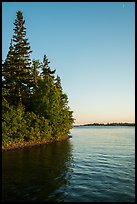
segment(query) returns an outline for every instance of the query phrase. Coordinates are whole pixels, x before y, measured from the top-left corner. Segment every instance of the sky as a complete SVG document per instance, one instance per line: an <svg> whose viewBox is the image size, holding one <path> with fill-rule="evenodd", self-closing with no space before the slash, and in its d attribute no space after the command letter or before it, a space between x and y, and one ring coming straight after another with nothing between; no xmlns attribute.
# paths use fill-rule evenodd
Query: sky
<svg viewBox="0 0 137 204"><path fill-rule="evenodd" d="M60 76L63 90L68 96L70 110L74 111L75 124L99 123L118 122L135 122L135 2L2 2L2 58L4 61L9 49L10 41L14 33L13 29L17 11L21 10L25 19L26 35L30 44L32 52L31 59L39 59L41 62L45 53L50 61L51 70L56 69L56 75Z"/></svg>

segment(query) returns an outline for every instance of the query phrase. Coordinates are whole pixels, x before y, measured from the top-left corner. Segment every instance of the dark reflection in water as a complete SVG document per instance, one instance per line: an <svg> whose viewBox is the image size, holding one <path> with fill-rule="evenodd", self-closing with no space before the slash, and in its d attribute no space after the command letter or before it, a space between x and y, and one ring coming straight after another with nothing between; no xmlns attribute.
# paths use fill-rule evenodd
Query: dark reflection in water
<svg viewBox="0 0 137 204"><path fill-rule="evenodd" d="M26 149L22 149L9 152L3 152L3 162L2 166L3 170L2 179L2 201L17 202L19 201L24 202L102 202L135 202L135 129L132 127L102 127L83 127L73 128L71 132L72 138L68 140L57 143L39 146Z"/></svg>
<svg viewBox="0 0 137 204"><path fill-rule="evenodd" d="M38 202L36 201L61 202L65 197L65 189L69 184L69 178L71 174L71 170L72 158L71 150L72 146L68 140L67 141L63 141L59 143L50 144L46 145L38 146L30 148L15 150L16 151L3 152L2 169L2 201L16 202L20 201L24 202L27 201Z"/></svg>

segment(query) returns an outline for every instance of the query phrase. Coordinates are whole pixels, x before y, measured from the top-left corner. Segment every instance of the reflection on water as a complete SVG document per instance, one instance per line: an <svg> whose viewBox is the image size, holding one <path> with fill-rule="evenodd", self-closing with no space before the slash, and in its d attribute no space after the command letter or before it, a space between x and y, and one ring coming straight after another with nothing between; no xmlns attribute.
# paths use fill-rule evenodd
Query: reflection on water
<svg viewBox="0 0 137 204"><path fill-rule="evenodd" d="M46 201L53 202L135 202L135 127L79 127L77 128L73 128L71 132L72 138L68 140L57 143L45 145L12 151L7 152L3 152L2 169L2 195L3 201L16 202L20 201L42 202Z"/></svg>
<svg viewBox="0 0 137 204"><path fill-rule="evenodd" d="M3 189L2 193L3 201L16 201L14 202L23 201L21 202L28 201L61 201L64 197L65 187L69 185L69 179L71 171L70 167L72 158L71 151L71 144L67 141L63 141L58 143L39 146L26 149L22 149L3 153L3 159L2 163L3 171Z"/></svg>

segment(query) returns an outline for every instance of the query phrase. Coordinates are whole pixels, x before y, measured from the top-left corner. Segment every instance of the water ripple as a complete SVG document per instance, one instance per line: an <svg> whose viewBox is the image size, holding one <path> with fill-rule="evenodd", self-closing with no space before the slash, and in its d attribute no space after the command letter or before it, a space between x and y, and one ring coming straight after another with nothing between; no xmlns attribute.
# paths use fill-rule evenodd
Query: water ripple
<svg viewBox="0 0 137 204"><path fill-rule="evenodd" d="M4 152L2 162L3 174L2 178L3 188L2 196L4 201L15 202L21 201L26 202L84 202L135 202L135 161L134 128L108 128L104 127L98 128L91 128L76 128L72 129L72 139L58 144L53 144L46 146L37 147L26 150L18 150L11 152Z"/></svg>

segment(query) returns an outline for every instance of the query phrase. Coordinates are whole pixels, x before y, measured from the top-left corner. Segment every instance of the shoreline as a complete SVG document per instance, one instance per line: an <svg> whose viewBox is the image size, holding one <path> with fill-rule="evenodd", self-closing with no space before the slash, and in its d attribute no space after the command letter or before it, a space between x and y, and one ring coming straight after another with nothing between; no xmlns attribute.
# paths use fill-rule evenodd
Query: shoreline
<svg viewBox="0 0 137 204"><path fill-rule="evenodd" d="M2 152L15 150L17 149L21 149L28 148L41 145L45 145L58 142L62 142L61 141L69 139L71 137L68 135L64 136L62 136L56 139L48 139L45 141L26 141L28 142L24 141L20 142L16 142L9 144L2 145Z"/></svg>
<svg viewBox="0 0 137 204"><path fill-rule="evenodd" d="M106 123L108 124L100 123L92 123L90 124L85 124L79 125L75 125L72 127L77 127L90 126L117 126L121 127L130 126L135 126L135 123Z"/></svg>

